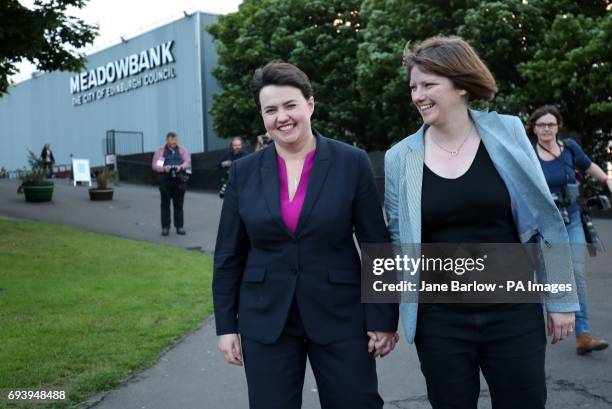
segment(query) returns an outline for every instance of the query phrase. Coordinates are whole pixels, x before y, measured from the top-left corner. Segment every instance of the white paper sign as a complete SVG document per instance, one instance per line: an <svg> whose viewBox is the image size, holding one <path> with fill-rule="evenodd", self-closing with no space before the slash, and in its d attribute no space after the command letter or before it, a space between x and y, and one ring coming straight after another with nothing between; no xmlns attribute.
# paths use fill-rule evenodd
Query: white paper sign
<svg viewBox="0 0 612 409"><path fill-rule="evenodd" d="M157 161L157 166L159 167L163 167L164 165L164 161L165 163L164 159L161 159Z"/></svg>
<svg viewBox="0 0 612 409"><path fill-rule="evenodd" d="M88 159L72 159L72 163L73 175L74 178L73 183L75 187L77 182L87 182L91 187L90 167L90 163Z"/></svg>

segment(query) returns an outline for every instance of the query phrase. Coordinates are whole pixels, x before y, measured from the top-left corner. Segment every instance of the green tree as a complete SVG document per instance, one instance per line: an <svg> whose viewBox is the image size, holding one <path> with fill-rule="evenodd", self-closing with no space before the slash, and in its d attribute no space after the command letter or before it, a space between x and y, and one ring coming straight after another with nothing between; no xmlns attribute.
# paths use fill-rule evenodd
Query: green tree
<svg viewBox="0 0 612 409"><path fill-rule="evenodd" d="M2 0L0 4L0 96L6 93L10 84L8 78L17 72L16 64L25 59L35 64L37 69L46 71L61 70L79 71L85 64L85 56L76 50L92 43L97 33L97 27L85 23L80 19L67 15L67 7L81 8L86 4L86 0L36 0L32 10L23 6L16 0Z"/></svg>
<svg viewBox="0 0 612 409"><path fill-rule="evenodd" d="M449 34L462 18L461 14L465 6L466 1L434 2L424 2L416 0L364 0L361 15L365 28L360 32L362 39L359 46L357 71L358 87L364 99L368 101L371 114L367 129L368 137L376 142L368 144L379 149L386 149L392 142L397 141L417 129L420 123L420 116L412 106L410 96L408 75L402 64L402 55L404 46L408 40L416 42L437 34Z"/></svg>
<svg viewBox="0 0 612 409"><path fill-rule="evenodd" d="M387 144L393 143L417 129L421 121L415 109L411 107L407 73L400 65L404 45L408 40L416 43L433 35L459 35L471 44L490 68L498 83L499 92L493 103L476 105L525 117L530 113L536 101L544 100L562 105L576 101L566 93L568 100L557 100L555 95L534 88L531 82L537 70L530 70L531 76L526 75L528 68L521 68L523 64L528 64L548 42L554 42L553 23L573 13L594 22L608 13L610 0L567 1L563 0L496 1L459 0L423 2L416 0L363 0L361 17L364 25L358 56L358 84L360 93L369 100L374 113L369 123L368 133L384 139ZM583 25L579 34L564 47L555 46L564 59L580 44L600 30L590 29ZM540 97L533 99L534 93ZM555 71L554 64L549 67ZM575 126L582 126L580 121Z"/></svg>
<svg viewBox="0 0 612 409"><path fill-rule="evenodd" d="M311 79L315 95L315 114L313 118L313 125L325 134L335 138L350 141L362 141L368 118L368 108L357 90L355 68L357 61L358 34L360 27L360 0L244 0L238 12L220 17L218 23L207 28L216 40L218 64L214 74L223 89L222 93L215 95L211 111L215 118L216 131L224 138L242 134L252 137L264 131L262 122L249 90L249 86L254 70L273 60L290 62L300 67Z"/></svg>
<svg viewBox="0 0 612 409"><path fill-rule="evenodd" d="M239 134L253 135L264 130L247 88L253 71L270 60L285 60L300 66L312 78L317 104L314 124L329 136L356 142L369 149L384 149L418 128L421 118L411 104L407 74L401 64L402 52L406 41L417 43L433 35L460 35L474 46L498 80L499 93L492 103L474 105L526 117L541 101L559 104L565 112L575 103L585 104L568 116L568 128L604 136L608 133L609 77L603 78L609 69L609 18L610 0L538 0L504 1L462 0L336 0L332 1L312 0L245 0L239 12L221 18L219 23L210 29L217 40L220 65L215 74L224 90L223 94L216 95L212 110L219 134L227 137ZM564 82L568 71L582 73L589 70L589 81L570 83ZM590 87L579 99L575 96L578 84Z"/></svg>
<svg viewBox="0 0 612 409"><path fill-rule="evenodd" d="M562 112L568 129L577 133L582 137L583 144L600 164L607 160L612 160L608 147L612 138L612 76L610 75L612 62L612 13L597 18L566 14L557 16L550 31L546 33L532 59L518 66L519 71L525 79L528 86L521 92L528 112L545 103L553 103L558 105Z"/></svg>

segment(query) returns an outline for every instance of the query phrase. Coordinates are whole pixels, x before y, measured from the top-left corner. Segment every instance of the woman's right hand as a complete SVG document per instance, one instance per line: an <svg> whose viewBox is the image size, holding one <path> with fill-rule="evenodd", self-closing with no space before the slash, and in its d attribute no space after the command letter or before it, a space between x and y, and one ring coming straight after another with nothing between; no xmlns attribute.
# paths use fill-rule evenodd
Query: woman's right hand
<svg viewBox="0 0 612 409"><path fill-rule="evenodd" d="M575 324L575 312L562 312L558 313L550 312L548 314L548 335L553 338L551 343L554 344L566 338L573 332Z"/></svg>
<svg viewBox="0 0 612 409"><path fill-rule="evenodd" d="M221 353L223 353L225 359L228 363L236 365L241 366L243 365L242 361L242 357L240 340L238 334L226 334L219 336L218 348Z"/></svg>

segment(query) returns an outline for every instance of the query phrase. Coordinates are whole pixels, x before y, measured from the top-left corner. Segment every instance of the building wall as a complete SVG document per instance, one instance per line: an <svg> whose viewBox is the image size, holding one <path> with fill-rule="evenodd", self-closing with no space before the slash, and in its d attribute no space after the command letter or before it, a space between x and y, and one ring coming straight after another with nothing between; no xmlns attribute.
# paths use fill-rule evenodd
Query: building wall
<svg viewBox="0 0 612 409"><path fill-rule="evenodd" d="M46 73L11 87L8 94L0 99L0 138L5 149L0 149L0 166L12 170L27 165L27 149L31 149L38 155L44 143L50 143L57 163L70 163L70 156L90 159L93 167L104 163L104 139L108 130L143 132L143 151L152 151L165 142L165 133L171 130L179 134L179 142L192 152L200 152L225 146L226 142L218 138L213 128L213 120L208 111L212 102L212 92L220 92L211 72L216 64L216 53L210 35L204 31L205 25L215 22L217 17L201 13L196 13L88 56L85 72L118 60L173 40L171 51L174 61L156 68L146 69L135 75L79 93L71 93L71 78L78 74L66 72ZM145 85L145 77L165 69L173 70L176 77ZM134 89L109 96L104 90L129 81L142 84ZM100 99L94 98L90 102L74 105L75 97L99 91Z"/></svg>
<svg viewBox="0 0 612 409"><path fill-rule="evenodd" d="M227 148L229 143L227 139L219 138L214 130L214 118L209 112L212 106L213 100L213 94L221 93L222 91L212 73L217 64L217 55L213 37L206 31L206 26L217 23L217 16L205 14L200 14L201 24L202 28L200 31L201 35L202 55L201 73L203 80L202 94L204 103L203 106L205 114L205 122L203 128L206 132L207 137L203 151L207 152Z"/></svg>

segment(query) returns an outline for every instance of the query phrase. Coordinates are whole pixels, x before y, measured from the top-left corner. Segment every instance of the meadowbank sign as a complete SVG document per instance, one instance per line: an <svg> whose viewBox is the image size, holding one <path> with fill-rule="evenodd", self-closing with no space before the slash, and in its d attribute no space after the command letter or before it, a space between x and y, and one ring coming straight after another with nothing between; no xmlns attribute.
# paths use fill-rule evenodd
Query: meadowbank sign
<svg viewBox="0 0 612 409"><path fill-rule="evenodd" d="M82 72L70 78L70 91L73 107L93 102L147 86L153 85L163 81L175 78L176 74L174 64L176 60L172 52L174 41L172 40L144 50L139 53L135 53L118 60L112 61L87 71Z"/></svg>

